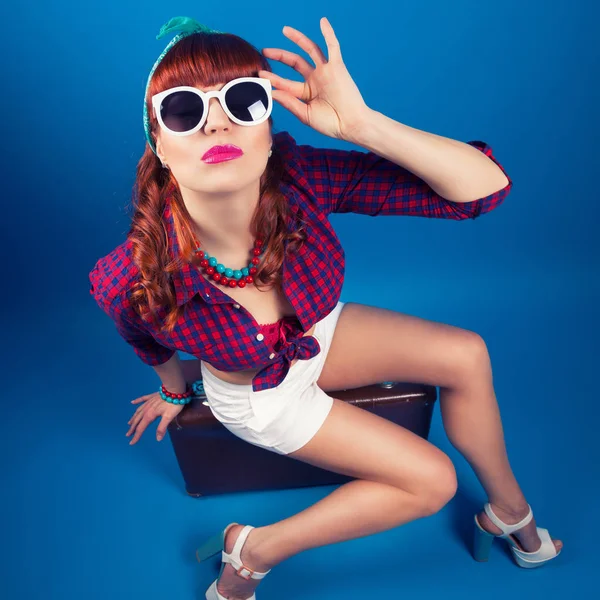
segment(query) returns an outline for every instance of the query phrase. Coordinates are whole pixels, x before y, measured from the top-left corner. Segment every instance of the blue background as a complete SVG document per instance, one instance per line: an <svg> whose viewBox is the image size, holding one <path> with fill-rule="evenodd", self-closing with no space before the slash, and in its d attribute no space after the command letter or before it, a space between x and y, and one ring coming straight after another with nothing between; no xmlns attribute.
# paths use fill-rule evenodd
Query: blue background
<svg viewBox="0 0 600 600"><path fill-rule="evenodd" d="M511 464L540 525L565 542L562 557L541 569L520 570L496 542L489 564L474 563L466 547L474 514L487 498L467 463L448 443L436 408L430 439L452 457L458 473L460 492L440 513L384 533L306 552L280 564L258 589L258 598L315 598L414 597L561 598L576 586L580 597L590 597L599 533L597 522L598 475L596 374L598 359L598 114L598 8L592 1L479 2L475 0L362 3L304 1L266 6L233 0L224 3L146 2L26 3L5 8L3 122L4 220L3 366L4 398L0 435L2 540L1 597L8 599L200 598L215 572L194 562L193 549L203 538L231 521L262 526L296 513L331 492L332 486L192 499L187 496L169 440L155 442L156 421L133 448L125 437L132 399L156 390L160 382L153 370L140 362L90 296L87 276L95 261L124 240L136 164L143 150L142 106L146 75L168 41L154 39L161 25L173 16L188 15L219 30L235 32L260 48L279 47L304 53L280 31L287 23L325 47L318 20L327 15L338 37L346 64L369 106L407 125L463 141L481 139L489 143L514 182L513 191L498 210L471 221L332 215L331 219L347 252L347 272L341 300L377 305L476 331L488 342ZM349 149L356 147L314 132L275 102L275 131L288 130L300 143ZM294 70L271 60L275 73L301 80Z"/></svg>

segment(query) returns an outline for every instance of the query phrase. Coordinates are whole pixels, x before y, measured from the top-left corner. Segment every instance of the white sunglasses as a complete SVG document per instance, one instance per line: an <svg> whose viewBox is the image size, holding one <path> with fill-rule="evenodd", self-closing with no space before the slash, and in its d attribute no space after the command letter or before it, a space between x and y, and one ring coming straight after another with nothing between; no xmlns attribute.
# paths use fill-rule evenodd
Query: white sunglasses
<svg viewBox="0 0 600 600"><path fill-rule="evenodd" d="M272 109L272 88L270 79L255 77L242 77L230 81L218 91L203 92L197 88L189 86L179 86L165 90L153 96L151 100L154 113L161 127L174 136L186 136L197 132L206 122L210 97L217 97L227 116L234 122L243 126L254 126L262 123L270 116Z"/></svg>

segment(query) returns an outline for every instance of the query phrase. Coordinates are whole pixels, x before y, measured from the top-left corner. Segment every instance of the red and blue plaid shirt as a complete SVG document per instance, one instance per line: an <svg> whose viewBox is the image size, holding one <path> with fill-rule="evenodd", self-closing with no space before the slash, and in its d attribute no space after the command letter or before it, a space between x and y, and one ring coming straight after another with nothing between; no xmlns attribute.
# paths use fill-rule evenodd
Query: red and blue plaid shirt
<svg viewBox="0 0 600 600"><path fill-rule="evenodd" d="M462 220L475 217L492 210L502 203L512 187L512 181L492 154L492 150L484 141L467 142L491 158L506 174L509 182L504 188L486 197L466 203L453 202L438 195L429 185L406 169L371 152L316 148L309 145L298 145L292 136L284 131L273 135L273 150L281 153L286 167L281 186L296 217L305 221L307 239L298 252L286 258L283 267L283 291L295 310L298 321L278 353L274 353L264 340L260 326L248 311L227 294L224 288L211 283L193 265L185 264L173 278L177 306L185 305L185 312L171 335L165 336L142 321L132 309L127 294L138 273L131 257L131 243L127 240L97 262L90 273L91 293L98 304L113 320L119 333L146 365L159 365L170 359L177 350L184 351L224 371L233 371L262 368L253 379L253 391L274 388L284 380L293 359L309 359L321 351L316 337L302 335L332 311L339 301L344 278L345 264L344 250L328 218L328 214L353 212L368 215L403 215ZM178 256L178 246L168 197L164 214L171 257Z"/></svg>

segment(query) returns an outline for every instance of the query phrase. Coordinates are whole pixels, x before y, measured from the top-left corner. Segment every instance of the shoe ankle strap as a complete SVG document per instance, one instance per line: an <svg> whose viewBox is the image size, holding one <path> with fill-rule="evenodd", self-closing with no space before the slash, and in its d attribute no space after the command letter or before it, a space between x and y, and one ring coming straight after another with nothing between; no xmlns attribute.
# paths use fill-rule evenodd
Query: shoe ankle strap
<svg viewBox="0 0 600 600"><path fill-rule="evenodd" d="M255 571L242 564L241 557L241 551L245 543L250 532L255 527L248 525L242 529L237 538L231 553L229 554L223 550L222 560L231 564L236 569L236 573L241 577L245 579L261 579L267 575L271 570L264 572Z"/></svg>
<svg viewBox="0 0 600 600"><path fill-rule="evenodd" d="M506 524L493 512L490 503L485 503L484 509L487 515L496 526L502 530L503 535L507 535L522 528L532 520L533 514L530 505L528 505L529 511L527 515L519 522L514 524Z"/></svg>
<svg viewBox="0 0 600 600"><path fill-rule="evenodd" d="M237 561L241 562L241 551L253 527L247 524L241 531L238 535L231 553L231 556L236 558Z"/></svg>

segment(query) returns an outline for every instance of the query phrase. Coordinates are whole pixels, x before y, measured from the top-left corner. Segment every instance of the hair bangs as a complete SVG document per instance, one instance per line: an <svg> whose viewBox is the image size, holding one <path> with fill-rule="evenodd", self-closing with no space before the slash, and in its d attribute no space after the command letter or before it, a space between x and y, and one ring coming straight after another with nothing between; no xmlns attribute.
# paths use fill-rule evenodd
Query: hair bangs
<svg viewBox="0 0 600 600"><path fill-rule="evenodd" d="M195 33L185 37L172 47L159 64L152 78L149 88L149 97L168 88L180 86L209 87L225 83L239 77L257 77L259 69L272 71L266 59L252 44L234 34L222 33Z"/></svg>

